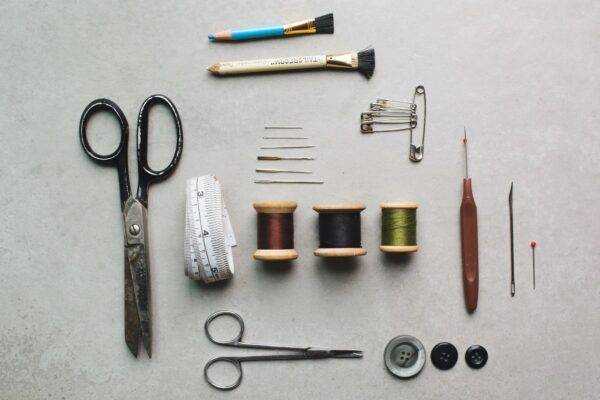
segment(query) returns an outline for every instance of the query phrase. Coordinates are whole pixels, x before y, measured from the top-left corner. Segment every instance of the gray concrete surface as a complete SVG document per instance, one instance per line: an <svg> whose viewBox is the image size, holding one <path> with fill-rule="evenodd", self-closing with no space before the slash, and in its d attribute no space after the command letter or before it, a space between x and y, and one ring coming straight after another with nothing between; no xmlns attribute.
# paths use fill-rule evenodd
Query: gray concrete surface
<svg viewBox="0 0 600 400"><path fill-rule="evenodd" d="M0 399L159 399L200 398L321 399L353 398L460 399L593 399L600 389L599 329L599 278L600 78L600 3L592 1L471 1L467 2L363 1L100 2L84 1L4 1L0 6L0 156ZM175 101L183 120L185 147L179 168L171 179L151 188L149 220L155 333L153 358L134 359L124 345L122 299L122 232L115 171L94 165L82 152L76 133L81 111L92 98L109 97L122 107L133 127L142 99L159 91ZM187 178L212 172L221 180L239 243L235 250L236 276L230 283L208 287L191 282L183 274L184 185ZM206 316L218 309L235 309L246 318L248 341L361 348L365 359L246 365L244 382L237 391L225 394L210 389L202 378L202 367L211 356L238 353L209 343L201 328ZM299 123L317 145L318 160L309 166L327 182L321 186L260 186L252 183L256 155L265 123ZM359 50L370 44L377 50L377 68L370 82L357 74L322 72L216 79L203 70L210 63L222 60ZM375 97L408 98L414 86L421 83L427 87L429 117L425 158L419 165L408 162L408 138L405 134L360 135L357 117ZM481 285L479 309L469 316L463 308L458 221L463 160L460 138L464 124L470 134L470 166L479 210ZM368 255L360 259L330 264L311 255L317 244L314 203L364 201L363 236ZM285 270L254 263L255 219L252 201L268 199L297 199L296 238L300 259ZM442 373L428 363L418 378L400 382L385 371L381 356L388 340L400 333L418 336L429 351L438 341L452 341L462 356L455 369ZM334 11L336 34L231 45L207 43L206 34L212 31L317 15ZM378 250L380 201L419 201L419 252L407 259L385 258ZM151 164L157 167L169 160L173 143L166 113L156 111L150 139ZM509 246L507 197L510 181L515 181L516 298L509 297ZM110 118L98 118L91 127L94 144L106 151L116 144L117 134ZM476 342L488 347L489 364L480 371L469 370L462 358L467 347ZM537 239L538 287L532 291L529 241ZM135 184L134 140L128 145Z"/></svg>

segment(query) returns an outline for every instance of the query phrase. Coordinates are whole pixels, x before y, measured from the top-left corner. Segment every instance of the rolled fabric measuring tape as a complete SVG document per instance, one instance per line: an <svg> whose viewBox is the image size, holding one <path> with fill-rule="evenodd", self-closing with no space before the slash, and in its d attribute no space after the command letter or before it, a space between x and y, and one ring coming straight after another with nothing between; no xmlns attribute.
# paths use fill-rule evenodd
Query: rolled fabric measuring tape
<svg viewBox="0 0 600 400"><path fill-rule="evenodd" d="M315 256L329 257L344 257L361 256L367 254L366 249L362 248L361 241L361 228L360 213L367 207L361 203L354 203L352 204L322 205L313 206L313 209L319 213L319 247L314 253Z"/></svg>
<svg viewBox="0 0 600 400"><path fill-rule="evenodd" d="M234 267L232 249L237 244L218 180L212 175L205 175L196 178L188 179L186 187L186 222L184 244L185 266L185 275L192 280L198 280L208 283L228 279L234 275Z"/></svg>
<svg viewBox="0 0 600 400"><path fill-rule="evenodd" d="M392 202L381 204L382 214L382 229L380 250L387 253L405 253L418 251L416 231L417 227L417 212L418 204L413 202Z"/></svg>
<svg viewBox="0 0 600 400"><path fill-rule="evenodd" d="M298 254L294 247L294 235L293 214L298 205L295 201L262 201L254 203L254 207L257 212L257 249L253 255L254 259L264 261L278 261L293 260L297 258Z"/></svg>

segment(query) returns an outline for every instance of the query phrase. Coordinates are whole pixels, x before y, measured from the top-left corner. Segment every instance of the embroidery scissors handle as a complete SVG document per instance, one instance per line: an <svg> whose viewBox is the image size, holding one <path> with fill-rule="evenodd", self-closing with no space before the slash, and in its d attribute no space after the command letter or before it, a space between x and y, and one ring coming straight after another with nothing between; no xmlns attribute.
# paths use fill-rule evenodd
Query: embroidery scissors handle
<svg viewBox="0 0 600 400"><path fill-rule="evenodd" d="M276 350L281 350L298 353L294 354L281 354L250 356L226 356L214 358L207 362L204 369L204 376L207 383L217 389L225 391L235 389L241 384L243 376L242 365L243 362L261 361L275 361L338 358L362 358L362 351L352 350L335 350L312 347L277 346L246 343L242 342L242 338L245 326L242 318L239 314L229 311L219 311L209 316L206 321L204 326L206 335L211 342L220 345L241 348ZM237 323L239 327L237 334L232 339L224 340L216 339L210 332L210 325L216 319L225 316L232 317ZM226 385L220 385L211 379L208 372L212 365L220 362L226 362L232 364L235 368L237 372L237 378L232 384Z"/></svg>

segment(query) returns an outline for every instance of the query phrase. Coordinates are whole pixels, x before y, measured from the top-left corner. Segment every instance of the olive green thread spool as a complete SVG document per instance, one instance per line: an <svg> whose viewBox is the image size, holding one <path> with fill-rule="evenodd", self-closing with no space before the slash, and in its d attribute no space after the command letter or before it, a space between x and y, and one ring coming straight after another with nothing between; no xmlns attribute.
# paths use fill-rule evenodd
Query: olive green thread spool
<svg viewBox="0 0 600 400"><path fill-rule="evenodd" d="M381 203L382 215L382 229L380 250L387 253L409 253L418 251L417 238L417 212L418 204L413 202L394 202L390 203Z"/></svg>

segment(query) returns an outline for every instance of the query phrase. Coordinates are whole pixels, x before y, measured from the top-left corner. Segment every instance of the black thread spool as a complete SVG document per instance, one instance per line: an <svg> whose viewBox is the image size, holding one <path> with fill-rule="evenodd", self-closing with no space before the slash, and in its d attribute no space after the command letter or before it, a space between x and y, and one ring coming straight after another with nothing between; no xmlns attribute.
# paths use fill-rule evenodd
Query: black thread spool
<svg viewBox="0 0 600 400"><path fill-rule="evenodd" d="M295 201L263 201L254 203L254 207L257 212L257 249L253 255L254 259L264 261L278 261L293 260L297 258L298 254L294 247L294 235L293 214L298 205Z"/></svg>
<svg viewBox="0 0 600 400"><path fill-rule="evenodd" d="M319 247L314 253L315 256L328 257L346 257L361 256L368 253L361 245L361 230L360 213L367 207L361 203L354 204L318 205L312 208L319 213Z"/></svg>

